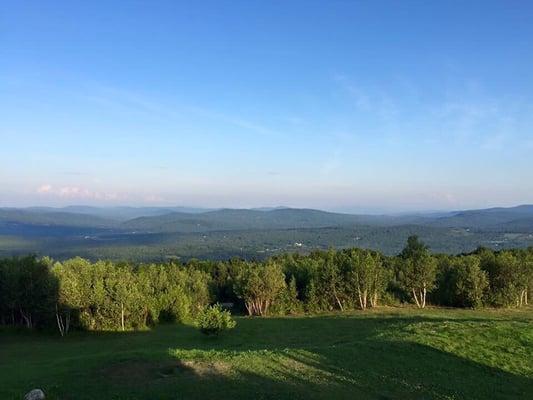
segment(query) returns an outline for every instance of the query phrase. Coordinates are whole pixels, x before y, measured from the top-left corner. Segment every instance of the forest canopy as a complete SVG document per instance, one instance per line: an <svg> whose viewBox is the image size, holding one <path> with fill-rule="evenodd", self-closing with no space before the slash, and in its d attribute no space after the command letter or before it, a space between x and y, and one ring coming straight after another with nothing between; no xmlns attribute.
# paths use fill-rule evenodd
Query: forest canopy
<svg viewBox="0 0 533 400"><path fill-rule="evenodd" d="M416 236L411 236L401 253L396 256L385 256L379 252L354 248L341 250L315 251L307 255L283 254L261 262L233 259L226 261L211 261L191 260L186 263L143 264L103 261L92 262L78 257L61 262L34 256L0 259L0 325L56 329L64 336L72 329L97 330L122 330L145 329L158 323L168 321L187 322L210 305L219 303L250 315L312 313L359 309L410 302L421 308L428 304L455 307L519 307L528 303L533 290L533 248L498 251L480 248L472 253L452 256L432 253Z"/></svg>

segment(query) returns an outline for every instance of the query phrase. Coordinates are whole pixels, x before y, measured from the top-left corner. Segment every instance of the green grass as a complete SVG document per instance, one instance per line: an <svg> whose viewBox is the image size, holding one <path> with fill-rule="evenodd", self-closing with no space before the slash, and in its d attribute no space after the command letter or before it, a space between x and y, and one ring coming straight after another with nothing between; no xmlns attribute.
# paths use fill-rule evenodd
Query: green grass
<svg viewBox="0 0 533 400"><path fill-rule="evenodd" d="M518 310L489 310L479 311L436 309L420 311L409 308L388 308L370 312L308 317L262 318L238 318L237 329L217 338L205 337L187 325L163 325L151 331L130 333L76 333L65 339L43 334L18 334L6 332L0 334L0 399L18 399L31 388L41 387L54 399L298 399L533 399L533 308Z"/></svg>

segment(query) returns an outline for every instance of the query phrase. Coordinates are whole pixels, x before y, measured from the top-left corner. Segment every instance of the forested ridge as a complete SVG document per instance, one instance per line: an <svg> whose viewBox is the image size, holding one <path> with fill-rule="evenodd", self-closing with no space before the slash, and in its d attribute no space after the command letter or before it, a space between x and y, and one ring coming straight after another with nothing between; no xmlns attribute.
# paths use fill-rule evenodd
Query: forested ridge
<svg viewBox="0 0 533 400"><path fill-rule="evenodd" d="M313 250L341 249L355 247L376 250L390 256L398 254L409 236L418 235L437 253L455 254L470 252L481 246L497 250L529 247L533 245L533 205L524 205L515 207L419 214L392 215L342 214L310 209L276 208L272 209L224 209L212 210L176 208L88 207L0 209L0 257L23 256L30 253L62 261L78 256L94 261L101 260L117 261L130 260L136 263L158 263L176 260L187 262L194 258L224 261L234 257L265 260L273 256L289 252L307 254Z"/></svg>
<svg viewBox="0 0 533 400"><path fill-rule="evenodd" d="M417 237L411 236L401 253L395 256L386 256L377 251L358 249L315 251L308 255L284 254L260 262L235 259L224 261L208 261L192 260L186 263L139 264L105 261L92 262L78 257L60 262L33 256L0 259L0 325L45 329L56 329L64 336L72 329L101 330L122 330L143 329L165 321L187 322L208 305L215 303L231 303L235 309L253 315L315 313L338 310L364 309L386 304L412 303L423 309L427 304L455 307L519 307L527 304L533 290L533 248L496 251L480 248L471 253L452 256L432 253Z"/></svg>

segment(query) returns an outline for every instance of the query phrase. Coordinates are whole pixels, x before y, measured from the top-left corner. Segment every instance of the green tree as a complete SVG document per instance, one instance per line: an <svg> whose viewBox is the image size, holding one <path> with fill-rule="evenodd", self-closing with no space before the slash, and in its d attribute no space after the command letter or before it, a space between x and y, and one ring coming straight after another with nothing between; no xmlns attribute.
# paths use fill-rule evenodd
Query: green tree
<svg viewBox="0 0 533 400"><path fill-rule="evenodd" d="M480 253L482 268L488 273L490 287L489 300L495 306L520 306L520 297L523 292L524 280L521 266L520 268L519 260L512 251L502 251L498 253L494 253L486 250Z"/></svg>
<svg viewBox="0 0 533 400"><path fill-rule="evenodd" d="M142 304L143 300L142 292L139 287L137 276L128 265L118 266L109 269L106 281L106 290L107 288L111 308L114 315L116 315L115 320L119 321L118 326L123 331L136 327L141 327L144 325Z"/></svg>
<svg viewBox="0 0 533 400"><path fill-rule="evenodd" d="M293 275L289 280L289 282L279 295L277 300L273 307L273 312L280 314L296 314L302 311L302 305L300 300L298 297L298 292L296 283L296 279Z"/></svg>
<svg viewBox="0 0 533 400"><path fill-rule="evenodd" d="M53 318L53 306L55 302L57 286L51 274L49 263L45 260L38 260L35 256L31 256L18 259L13 259L12 270L16 290L14 304L18 311L24 325L28 328L45 325Z"/></svg>
<svg viewBox="0 0 533 400"><path fill-rule="evenodd" d="M342 311L344 311L345 289L345 280L342 271L340 267L341 261L337 259L334 250L329 250L323 259L323 264L320 269L317 277L318 287L318 291L323 301L325 301L329 308L332 309L336 306Z"/></svg>
<svg viewBox="0 0 533 400"><path fill-rule="evenodd" d="M485 271L480 268L480 258L475 256L454 257L452 269L453 273L452 284L452 290L455 296L454 304L464 307L479 307L483 304L483 300L485 292L488 287L488 277Z"/></svg>
<svg viewBox="0 0 533 400"><path fill-rule="evenodd" d="M366 309L369 305L373 307L377 306L379 297L382 295L388 285L389 277L388 271L384 267L380 255L366 250L351 250L348 255L346 261L348 272L348 287L351 294L355 297L361 309Z"/></svg>
<svg viewBox="0 0 533 400"><path fill-rule="evenodd" d="M431 291L435 286L437 264L436 260L429 252L428 248L419 240L417 236L412 236L408 238L407 245L399 255L398 276L400 283L406 291L411 293L416 304L420 308L425 308L427 293Z"/></svg>
<svg viewBox="0 0 533 400"><path fill-rule="evenodd" d="M271 304L276 300L285 287L285 278L279 263L271 260L264 265L253 263L244 263L236 282L236 291L238 295L244 302L247 311L249 315L267 315Z"/></svg>
<svg viewBox="0 0 533 400"><path fill-rule="evenodd" d="M520 306L529 304L528 297L529 299L529 294L533 289L533 249L529 249L520 251L518 255L518 260L519 276L517 279L520 292L518 304Z"/></svg>
<svg viewBox="0 0 533 400"><path fill-rule="evenodd" d="M306 287L305 298L305 307L306 311L313 313L320 311L320 299L316 287L315 280L311 279Z"/></svg>
<svg viewBox="0 0 533 400"><path fill-rule="evenodd" d="M57 301L55 305L55 315L58 329L61 335L64 336L68 334L70 330L73 313L81 307L81 300L79 296L79 288L77 282L76 276L72 273L72 269L67 265L57 262L53 265L52 272L58 281L58 294Z"/></svg>
<svg viewBox="0 0 533 400"><path fill-rule="evenodd" d="M17 309L18 299L18 289L19 291L17 264L15 259L4 259L0 261L0 310L2 314L2 323L7 325L8 324L15 326L18 321L18 313Z"/></svg>

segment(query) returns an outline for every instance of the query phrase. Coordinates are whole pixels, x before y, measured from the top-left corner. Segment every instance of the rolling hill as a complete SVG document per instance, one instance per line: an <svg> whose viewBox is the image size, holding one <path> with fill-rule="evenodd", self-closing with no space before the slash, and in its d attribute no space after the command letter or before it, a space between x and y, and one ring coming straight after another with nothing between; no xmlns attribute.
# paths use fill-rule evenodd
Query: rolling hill
<svg viewBox="0 0 533 400"><path fill-rule="evenodd" d="M77 206L62 208L0 209L0 256L33 253L63 258L78 255L90 258L131 259L147 261L178 257L184 260L191 257L220 259L236 256L247 258L262 258L285 251L307 252L317 248L340 247L360 247L377 249L387 254L397 253L409 235L417 234L435 251L450 253L468 252L481 245L497 249L533 246L533 206L524 206L425 214L390 215L363 215L343 214L310 209L277 208L204 210L167 207L157 208L114 207L106 208Z"/></svg>
<svg viewBox="0 0 533 400"><path fill-rule="evenodd" d="M520 232L533 231L533 204L507 208L496 208L429 214L409 214L397 216L385 215L344 214L311 209L279 208L249 209L226 209L210 210L181 207L114 207L104 208L84 206L73 206L61 208L39 207L21 209L17 208L0 208L0 224L25 224L29 225L107 228L122 231L157 232L200 232L238 230L301 229L329 227L340 227L362 225L383 227L405 225L416 225L447 228L462 228L478 230L508 231L516 229Z"/></svg>
<svg viewBox="0 0 533 400"><path fill-rule="evenodd" d="M0 208L0 225L6 226L13 225L56 226L77 227L100 228L110 228L116 225L116 221L96 215L67 212L58 210L24 209L4 208Z"/></svg>
<svg viewBox="0 0 533 400"><path fill-rule="evenodd" d="M82 206L67 206L62 208L46 207L31 207L24 210L28 211L50 213L57 213L80 214L91 215L107 219L118 221L125 221L136 218L151 216L158 216L175 212L192 213L190 214L210 211L210 209L186 207L130 207L126 206L106 207Z"/></svg>
<svg viewBox="0 0 533 400"><path fill-rule="evenodd" d="M519 224L522 230L533 230L533 205L522 205L509 208L501 208L503 207L475 210L459 211L447 216L427 220L423 223L433 226L476 229L505 230L510 229L514 224Z"/></svg>
<svg viewBox="0 0 533 400"><path fill-rule="evenodd" d="M340 226L359 224L366 224L371 221L372 217L333 213L323 211L307 209L295 209L286 208L263 211L246 209L225 209L195 214L189 214L181 212L176 212L157 216L136 218L122 224L121 229L136 230L148 232L196 232L230 230L255 230L309 228Z"/></svg>

